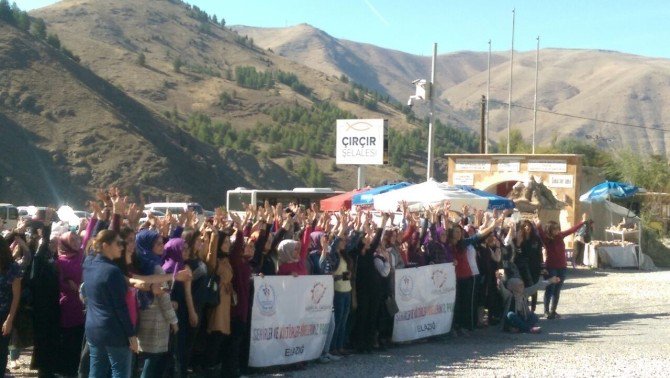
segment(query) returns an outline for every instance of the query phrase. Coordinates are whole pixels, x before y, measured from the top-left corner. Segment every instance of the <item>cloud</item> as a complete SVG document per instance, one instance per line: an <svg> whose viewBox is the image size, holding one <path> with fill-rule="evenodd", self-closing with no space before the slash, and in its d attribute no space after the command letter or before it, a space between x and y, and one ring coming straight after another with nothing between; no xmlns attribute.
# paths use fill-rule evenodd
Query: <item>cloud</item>
<svg viewBox="0 0 670 378"><path fill-rule="evenodd" d="M384 25L389 26L390 26L390 24L384 17L368 0L364 0L364 2L369 8L379 19Z"/></svg>

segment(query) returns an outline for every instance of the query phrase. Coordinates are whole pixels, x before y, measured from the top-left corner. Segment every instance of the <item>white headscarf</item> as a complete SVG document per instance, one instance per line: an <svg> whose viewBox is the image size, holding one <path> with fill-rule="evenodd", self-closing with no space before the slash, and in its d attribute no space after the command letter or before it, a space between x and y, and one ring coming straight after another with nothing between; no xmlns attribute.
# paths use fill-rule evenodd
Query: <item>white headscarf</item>
<svg viewBox="0 0 670 378"><path fill-rule="evenodd" d="M278 252L278 264L280 265L288 263L298 262L299 259L296 253L296 249L300 243L294 240L286 239L287 240L282 240L279 244L277 248Z"/></svg>

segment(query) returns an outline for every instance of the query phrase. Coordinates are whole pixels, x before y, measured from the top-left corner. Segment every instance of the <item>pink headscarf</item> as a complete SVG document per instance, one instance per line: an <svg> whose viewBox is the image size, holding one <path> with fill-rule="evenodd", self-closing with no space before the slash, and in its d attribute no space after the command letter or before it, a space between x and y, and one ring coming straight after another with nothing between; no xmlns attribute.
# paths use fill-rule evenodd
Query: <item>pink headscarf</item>
<svg viewBox="0 0 670 378"><path fill-rule="evenodd" d="M78 234L70 231L58 236L58 242L57 249L59 255L64 257L71 258L75 257L81 253L81 249L80 248L82 241Z"/></svg>

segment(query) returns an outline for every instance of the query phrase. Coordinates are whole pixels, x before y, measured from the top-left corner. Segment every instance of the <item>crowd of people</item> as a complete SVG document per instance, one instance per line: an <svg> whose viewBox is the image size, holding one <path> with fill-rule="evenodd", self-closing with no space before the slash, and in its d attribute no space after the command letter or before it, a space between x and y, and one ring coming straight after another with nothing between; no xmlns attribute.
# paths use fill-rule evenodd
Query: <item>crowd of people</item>
<svg viewBox="0 0 670 378"><path fill-rule="evenodd" d="M151 216L140 225L141 211L116 189L100 192L90 204L92 216L88 221L66 228L53 225L54 211L46 210L0 238L0 320L3 326L0 341L0 370L15 366L22 348L33 346L31 366L42 377L66 376L95 377L185 377L193 371L208 377L234 377L248 372L250 319L253 293L253 276L332 274L335 292L328 340L318 361L333 362L353 353L370 353L390 346L395 312L394 271L431 264L454 263L456 275L456 297L452 334L462 337L479 328L500 324L508 332L540 332L536 312L537 290L545 287L544 314L548 320L561 318L557 310L567 265L564 237L580 229L586 220L563 232L554 221L544 225L537 219L514 222L507 212L462 209L452 210L449 203L418 212L410 212L403 203L397 216L385 213L375 217L369 210L320 212L317 205L306 207L295 204L261 204L249 207L243 216L219 208L211 219L198 219L195 213L168 214L162 219Z"/></svg>

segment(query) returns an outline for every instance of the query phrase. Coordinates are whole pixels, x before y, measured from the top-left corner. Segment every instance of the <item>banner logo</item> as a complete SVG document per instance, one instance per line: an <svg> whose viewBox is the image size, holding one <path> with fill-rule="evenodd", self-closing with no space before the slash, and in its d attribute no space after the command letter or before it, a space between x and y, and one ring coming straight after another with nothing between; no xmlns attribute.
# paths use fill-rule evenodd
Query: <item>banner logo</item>
<svg viewBox="0 0 670 378"><path fill-rule="evenodd" d="M256 294L256 301L259 306L260 313L265 316L271 316L275 314L276 310L276 295L274 290L272 286L266 283L261 283L258 291Z"/></svg>
<svg viewBox="0 0 670 378"><path fill-rule="evenodd" d="M447 282L447 276L444 271L440 269L437 269L433 271L431 278L434 286L434 292L440 293L444 293L448 291Z"/></svg>
<svg viewBox="0 0 670 378"><path fill-rule="evenodd" d="M401 299L406 301L407 300L411 299L414 287L414 283L412 277L408 275L403 275L399 283L399 288L401 296Z"/></svg>
<svg viewBox="0 0 670 378"><path fill-rule="evenodd" d="M333 307L329 304L321 303L323 298L326 292L326 286L320 282L316 282L313 286L309 293L310 295L310 300L308 305L306 308L307 311L321 311L326 309L330 309Z"/></svg>

